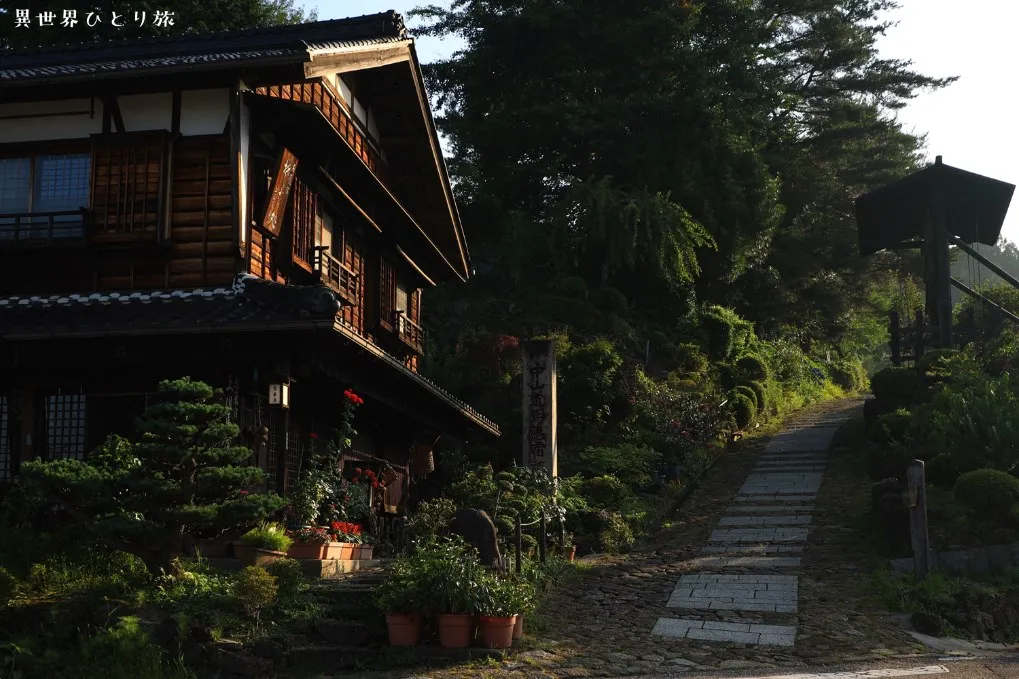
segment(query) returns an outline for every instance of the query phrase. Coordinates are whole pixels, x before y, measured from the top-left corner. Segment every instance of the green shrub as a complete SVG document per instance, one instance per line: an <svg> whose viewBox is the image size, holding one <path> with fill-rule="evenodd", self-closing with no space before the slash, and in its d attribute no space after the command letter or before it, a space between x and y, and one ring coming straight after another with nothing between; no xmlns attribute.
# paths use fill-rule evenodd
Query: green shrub
<svg viewBox="0 0 1019 679"><path fill-rule="evenodd" d="M559 283L559 289L568 296L582 299L586 298L588 291L588 287L584 279L576 276L566 276L561 279Z"/></svg>
<svg viewBox="0 0 1019 679"><path fill-rule="evenodd" d="M609 287L605 287L592 292L589 296L589 301L601 311L605 313L620 315L624 315L628 307L628 301L625 295L617 289Z"/></svg>
<svg viewBox="0 0 1019 679"><path fill-rule="evenodd" d="M83 641L79 648L71 650L58 661L60 666L56 673L48 676L73 676L80 679L133 679L137 677L149 677L153 679L169 679L173 677L196 677L181 666L168 663L162 649L153 642L141 626L138 617L126 616L117 621L116 625Z"/></svg>
<svg viewBox="0 0 1019 679"><path fill-rule="evenodd" d="M770 404L767 395L767 389L764 383L757 381L752 381L747 384L755 392L758 411L761 413L766 412Z"/></svg>
<svg viewBox="0 0 1019 679"><path fill-rule="evenodd" d="M954 357L959 355L960 351L953 349L935 349L924 355L918 363L918 368L920 373L926 375L947 375L949 371L950 360Z"/></svg>
<svg viewBox="0 0 1019 679"><path fill-rule="evenodd" d="M875 373L871 380L871 390L876 398L901 402L909 402L914 398L919 386L919 378L915 369L904 367L889 367Z"/></svg>
<svg viewBox="0 0 1019 679"><path fill-rule="evenodd" d="M709 364L707 357L696 344L690 343L684 343L675 346L674 355L676 368L677 370L690 375L699 375L704 373L707 369Z"/></svg>
<svg viewBox="0 0 1019 679"><path fill-rule="evenodd" d="M4 568L0 567L0 609L7 605L16 595L18 587L18 581L9 571Z"/></svg>
<svg viewBox="0 0 1019 679"><path fill-rule="evenodd" d="M735 366L740 376L753 381L764 381L768 379L769 373L767 365L761 357L755 354L745 354L736 361Z"/></svg>
<svg viewBox="0 0 1019 679"><path fill-rule="evenodd" d="M278 586L276 578L264 569L256 566L248 566L243 569L238 577L236 592L237 597L246 613L257 621L262 610L275 602L278 594Z"/></svg>
<svg viewBox="0 0 1019 679"><path fill-rule="evenodd" d="M718 363L715 368L717 375L717 380L719 385L723 390L728 391L732 390L739 382L737 371L734 365L725 363Z"/></svg>
<svg viewBox="0 0 1019 679"><path fill-rule="evenodd" d="M751 400L754 404L756 412L760 410L760 405L756 391L747 384L738 384L733 390L733 394L742 394Z"/></svg>
<svg viewBox="0 0 1019 679"><path fill-rule="evenodd" d="M847 392L854 392L859 391L865 388L867 384L866 372L861 362L857 359L835 361L828 365L828 373L832 382Z"/></svg>
<svg viewBox="0 0 1019 679"><path fill-rule="evenodd" d="M309 588L309 578L305 575L300 562L296 559L282 558L276 560L267 566L266 571L277 579L278 591L281 596L292 596Z"/></svg>
<svg viewBox="0 0 1019 679"><path fill-rule="evenodd" d="M250 546L262 549L274 551L284 552L288 550L292 543L292 539L286 535L284 528L277 524L267 524L253 529L242 536L241 541Z"/></svg>
<svg viewBox="0 0 1019 679"><path fill-rule="evenodd" d="M582 494L590 505L597 508L617 510L627 505L634 495L629 487L617 478L606 475L586 480L582 485Z"/></svg>
<svg viewBox="0 0 1019 679"><path fill-rule="evenodd" d="M430 501L421 502L407 521L406 528L408 536L411 540L418 540L440 534L450 523L456 510L455 502L447 498L438 498Z"/></svg>
<svg viewBox="0 0 1019 679"><path fill-rule="evenodd" d="M1019 497L1019 479L1005 472L991 469L979 469L962 474L955 483L954 494L959 501L977 511L992 514L999 517L1007 515Z"/></svg>
<svg viewBox="0 0 1019 679"><path fill-rule="evenodd" d="M913 425L913 417L908 409L899 409L893 413L886 414L879 417L870 432L870 439L875 443L881 446L889 446L908 443Z"/></svg>
<svg viewBox="0 0 1019 679"><path fill-rule="evenodd" d="M925 463L925 478L927 483L944 488L949 488L953 487L960 475L960 472L957 461L949 454L940 454Z"/></svg>
<svg viewBox="0 0 1019 679"><path fill-rule="evenodd" d="M756 415L756 408L753 401L743 394L735 394L730 400L729 405L737 427L744 430L754 419Z"/></svg>
<svg viewBox="0 0 1019 679"><path fill-rule="evenodd" d="M599 534L599 543L604 551L610 553L625 553L631 548L634 542L634 536L631 528L619 513L613 512L609 514L607 524Z"/></svg>
<svg viewBox="0 0 1019 679"><path fill-rule="evenodd" d="M616 446L598 447L590 446L584 449L579 455L580 472L590 477L613 477L630 486L639 486L650 482L652 473L663 457L659 452L645 445L624 443Z"/></svg>

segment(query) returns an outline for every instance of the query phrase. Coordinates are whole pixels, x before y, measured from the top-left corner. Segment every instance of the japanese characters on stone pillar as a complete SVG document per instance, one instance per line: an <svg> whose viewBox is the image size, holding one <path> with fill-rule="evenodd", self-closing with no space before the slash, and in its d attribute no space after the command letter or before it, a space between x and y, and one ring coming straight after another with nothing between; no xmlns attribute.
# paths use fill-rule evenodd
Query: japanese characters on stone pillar
<svg viewBox="0 0 1019 679"><path fill-rule="evenodd" d="M557 423L555 346L553 340L531 340L522 342L523 357L523 465L531 467L543 467L554 479L557 475Z"/></svg>

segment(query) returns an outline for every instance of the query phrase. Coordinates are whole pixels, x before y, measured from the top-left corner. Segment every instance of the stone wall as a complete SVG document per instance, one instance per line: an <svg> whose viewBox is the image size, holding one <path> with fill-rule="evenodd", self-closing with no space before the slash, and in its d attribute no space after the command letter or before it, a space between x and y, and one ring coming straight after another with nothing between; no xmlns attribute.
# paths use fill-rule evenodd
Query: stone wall
<svg viewBox="0 0 1019 679"><path fill-rule="evenodd" d="M1015 543L962 550L945 551L932 553L931 568L945 572L957 574L1000 574L1019 567L1019 542ZM913 572L913 557L892 560L890 564L893 570L904 572Z"/></svg>

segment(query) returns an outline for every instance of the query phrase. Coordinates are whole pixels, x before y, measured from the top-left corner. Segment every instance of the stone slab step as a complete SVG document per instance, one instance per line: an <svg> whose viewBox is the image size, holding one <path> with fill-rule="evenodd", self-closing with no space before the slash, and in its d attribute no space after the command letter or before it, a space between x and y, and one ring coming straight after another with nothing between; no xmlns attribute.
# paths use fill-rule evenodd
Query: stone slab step
<svg viewBox="0 0 1019 679"><path fill-rule="evenodd" d="M744 504L740 505L733 505L726 508L726 511L730 513L751 514L769 514L800 513L810 515L814 510L816 505L810 504L778 505L755 505Z"/></svg>
<svg viewBox="0 0 1019 679"><path fill-rule="evenodd" d="M659 618L653 630L652 635L673 638L685 638L693 640L780 646L793 646L795 642L796 627L792 626L769 625L750 623L737 623L676 618Z"/></svg>
<svg viewBox="0 0 1019 679"><path fill-rule="evenodd" d="M802 525L806 525L811 523L811 516L807 515L786 515L784 516L756 515L754 516L725 516L721 518L718 524L720 526L763 526Z"/></svg>
<svg viewBox="0 0 1019 679"><path fill-rule="evenodd" d="M797 612L798 577L794 575L699 574L682 576L666 604L666 608L676 608L706 610L734 610L785 613Z"/></svg>
<svg viewBox="0 0 1019 679"><path fill-rule="evenodd" d="M734 498L734 502L759 504L764 503L780 503L784 505L788 505L794 503L803 503L808 504L813 503L816 499L816 493L790 493L786 494L760 494L738 495Z"/></svg>
<svg viewBox="0 0 1019 679"><path fill-rule="evenodd" d="M804 545L786 544L726 544L724 545L707 545L700 550L702 554L746 555L751 556L781 554L794 554L803 553Z"/></svg>
<svg viewBox="0 0 1019 679"><path fill-rule="evenodd" d="M801 557L748 556L728 555L720 556L702 556L687 560L684 564L699 569L750 568L769 569L790 568L801 567Z"/></svg>

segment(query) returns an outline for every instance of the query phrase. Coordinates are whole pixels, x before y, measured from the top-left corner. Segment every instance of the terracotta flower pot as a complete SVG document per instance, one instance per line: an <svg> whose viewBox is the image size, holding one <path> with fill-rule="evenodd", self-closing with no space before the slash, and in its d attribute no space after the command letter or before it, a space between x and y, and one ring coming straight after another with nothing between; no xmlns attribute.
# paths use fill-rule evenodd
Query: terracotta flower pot
<svg viewBox="0 0 1019 679"><path fill-rule="evenodd" d="M473 617L465 614L437 614L436 619L440 640L440 645L444 648L469 648L473 634Z"/></svg>
<svg viewBox="0 0 1019 679"><path fill-rule="evenodd" d="M576 546L572 546L565 549L565 554L569 562L573 562L575 558L576 554Z"/></svg>
<svg viewBox="0 0 1019 679"><path fill-rule="evenodd" d="M326 545L322 543L306 543L296 542L292 544L287 553L287 557L298 559L323 559Z"/></svg>
<svg viewBox="0 0 1019 679"><path fill-rule="evenodd" d="M331 542L327 544L325 558L329 559L350 560L353 558L354 545L350 543Z"/></svg>
<svg viewBox="0 0 1019 679"><path fill-rule="evenodd" d="M361 560L371 560L373 557L373 546L369 545L361 545L356 550L353 558Z"/></svg>
<svg viewBox="0 0 1019 679"><path fill-rule="evenodd" d="M516 622L514 628L513 635L513 639L518 639L522 638L524 633L523 628L523 621L524 617L523 614L518 614L516 617Z"/></svg>
<svg viewBox="0 0 1019 679"><path fill-rule="evenodd" d="M416 613L394 613L386 615L389 635L389 643L393 646L413 646L419 643L421 626L423 619L421 615Z"/></svg>
<svg viewBox="0 0 1019 679"><path fill-rule="evenodd" d="M279 559L287 556L287 552L282 552L253 547L249 545L235 544L234 549L235 556L240 559L243 564L247 566L266 566Z"/></svg>
<svg viewBox="0 0 1019 679"><path fill-rule="evenodd" d="M481 616L480 620L481 628L482 643L486 648L499 649L511 647L517 620L517 615L508 617Z"/></svg>

